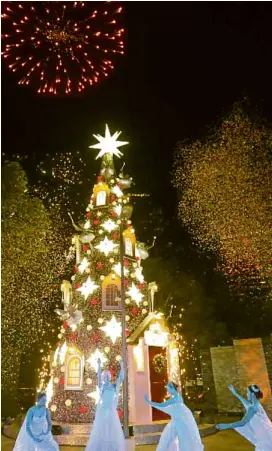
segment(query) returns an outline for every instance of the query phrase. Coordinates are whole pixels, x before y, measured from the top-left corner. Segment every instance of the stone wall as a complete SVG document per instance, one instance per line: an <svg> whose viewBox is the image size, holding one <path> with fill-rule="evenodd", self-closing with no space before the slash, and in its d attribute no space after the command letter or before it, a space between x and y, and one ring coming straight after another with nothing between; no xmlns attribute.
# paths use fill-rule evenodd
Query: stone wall
<svg viewBox="0 0 272 451"><path fill-rule="evenodd" d="M255 339L234 340L233 346L212 348L209 350L202 351L202 372L204 388L204 407L215 408L220 412L241 412L243 408L240 402L229 392L228 387L231 383L244 396L246 396L247 386L253 383L259 385L262 389L264 393L264 407L271 418L272 416L272 397L271 393L272 381L272 340L270 336L267 340Z"/></svg>
<svg viewBox="0 0 272 451"><path fill-rule="evenodd" d="M241 412L242 410L241 406L239 402L231 393L228 389L228 385L234 385L236 388L238 384L238 378L237 371L234 348L232 346L224 347L211 348L211 356L213 371L213 375L214 379L217 402L218 412Z"/></svg>

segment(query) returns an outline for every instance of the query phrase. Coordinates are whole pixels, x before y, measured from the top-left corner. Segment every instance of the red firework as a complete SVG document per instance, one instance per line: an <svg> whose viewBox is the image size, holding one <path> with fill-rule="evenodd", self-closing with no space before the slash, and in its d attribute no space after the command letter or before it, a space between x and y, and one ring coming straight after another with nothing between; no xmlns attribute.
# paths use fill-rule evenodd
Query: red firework
<svg viewBox="0 0 272 451"><path fill-rule="evenodd" d="M2 55L6 60L11 71L18 73L19 79L18 83L22 85L33 84L39 94L69 94L75 92L81 92L110 74L114 67L114 59L119 54L123 54L124 44L122 38L124 31L117 22L123 9L114 2L30 2L2 2L2 28L3 48Z"/></svg>

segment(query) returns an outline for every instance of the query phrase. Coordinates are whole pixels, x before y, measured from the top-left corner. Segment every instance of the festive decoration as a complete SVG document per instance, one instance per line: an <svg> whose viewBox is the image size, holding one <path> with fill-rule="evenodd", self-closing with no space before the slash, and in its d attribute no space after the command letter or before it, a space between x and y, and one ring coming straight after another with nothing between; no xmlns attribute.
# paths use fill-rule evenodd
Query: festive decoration
<svg viewBox="0 0 272 451"><path fill-rule="evenodd" d="M122 214L122 208L116 212L119 203L129 205L129 196L116 189L118 182L113 162L114 155L120 156L118 133L111 136L105 136L111 143L100 142L101 170L87 208L88 218L78 225L71 221L75 231L73 242L76 252L76 268L67 291L71 295L67 309L63 310L65 314L60 326L59 349L56 354L55 366L51 368L52 378L59 378L59 383L53 385L51 404L56 405L58 409L51 414L55 421L70 423L85 422L93 421L95 410L95 403L98 399L96 370L100 358L102 369L109 369L113 375L119 370L119 363L122 358L121 337L121 289L120 226L127 228L131 223ZM127 326L125 333L127 337L134 331L146 315L146 305L143 305L144 309L138 308L137 304L148 301L148 292L139 260L127 258L124 262L125 285L127 293L125 302ZM73 408L65 405L68 392ZM137 242L132 225L128 237L133 229L133 239ZM87 412L83 411L80 407L88 407ZM130 312L135 307L134 313ZM64 372L60 369L64 367Z"/></svg>
<svg viewBox="0 0 272 451"><path fill-rule="evenodd" d="M130 296L137 304L138 306L142 300L142 299L144 296L135 285L136 284L132 283L131 287L127 292L126 294Z"/></svg>
<svg viewBox="0 0 272 451"><path fill-rule="evenodd" d="M94 247L104 253L107 257L118 245L114 243L106 237L105 237L103 241L102 241L96 246Z"/></svg>
<svg viewBox="0 0 272 451"><path fill-rule="evenodd" d="M85 298L85 300L87 299L90 294L98 288L98 285L97 285L91 280L90 276L89 276L86 282L84 282L82 286L79 288L77 288L77 291L81 292Z"/></svg>
<svg viewBox="0 0 272 451"><path fill-rule="evenodd" d="M92 368L97 372L98 364L98 360L99 358L101 362L101 366L102 368L107 361L107 358L105 357L103 353L101 353L97 348L96 351L91 355L87 361Z"/></svg>
<svg viewBox="0 0 272 451"><path fill-rule="evenodd" d="M124 29L117 25L122 8L108 2L102 2L94 7L91 2L33 2L12 3L8 2L3 6L2 13L3 56L6 60L11 71L17 73L19 78L19 84L24 85L32 84L39 94L68 94L82 91L109 75L114 68L114 60L116 55L124 53L124 45L122 39Z"/></svg>
<svg viewBox="0 0 272 451"><path fill-rule="evenodd" d="M158 373L162 373L164 370L166 366L166 362L165 358L162 354L158 354L153 358L152 363L153 367L155 372Z"/></svg>
<svg viewBox="0 0 272 451"><path fill-rule="evenodd" d="M100 149L100 151L97 156L96 159L97 159L104 156L104 155L108 154L112 156L114 155L120 158L123 155L118 148L127 144L128 144L128 142L120 141L118 141L118 137L120 136L121 132L116 132L111 136L108 126L109 125L106 125L105 132L105 138L100 135L93 135L99 142L100 143L96 144L93 145L89 148Z"/></svg>
<svg viewBox="0 0 272 451"><path fill-rule="evenodd" d="M100 329L104 331L107 336L111 338L113 344L115 343L117 338L121 337L121 323L116 321L116 319L114 315L113 315L111 320L107 322L106 326L101 327Z"/></svg>

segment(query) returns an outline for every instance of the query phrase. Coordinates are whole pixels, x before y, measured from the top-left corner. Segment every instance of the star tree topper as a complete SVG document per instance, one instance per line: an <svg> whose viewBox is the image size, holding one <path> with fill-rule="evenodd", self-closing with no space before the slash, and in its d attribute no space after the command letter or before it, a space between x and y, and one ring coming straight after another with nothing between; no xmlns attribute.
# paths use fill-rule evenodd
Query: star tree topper
<svg viewBox="0 0 272 451"><path fill-rule="evenodd" d="M112 156L114 155L118 157L119 158L123 155L122 152L117 148L119 147L128 144L128 142L126 142L118 141L118 137L120 136L121 132L116 132L112 135L111 135L109 130L108 125L106 125L105 132L105 138L100 135L92 135L100 142L98 143L88 147L91 147L89 148L100 149L100 151L97 156L96 159L102 157L106 154L108 154Z"/></svg>

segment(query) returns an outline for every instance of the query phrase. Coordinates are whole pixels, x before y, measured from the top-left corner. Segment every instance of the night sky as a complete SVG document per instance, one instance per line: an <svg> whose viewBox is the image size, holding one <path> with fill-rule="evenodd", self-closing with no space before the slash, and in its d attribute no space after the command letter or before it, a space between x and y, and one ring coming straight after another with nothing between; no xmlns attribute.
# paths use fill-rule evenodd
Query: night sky
<svg viewBox="0 0 272 451"><path fill-rule="evenodd" d="M265 117L272 118L271 11L271 3L227 2L125 2L124 25L126 29L126 56L120 58L113 75L81 96L68 98L49 98L36 96L31 88L17 86L13 75L2 68L2 151L9 155L16 153L36 156L37 160L49 152L53 154L62 151L82 151L90 168L90 173L98 173L100 162L94 162L95 153L87 147L94 143L93 133L103 134L105 121L109 124L112 131L123 130L122 138L127 140L132 144L123 151L128 170L136 182L138 191L150 192L154 201L164 207L175 205L175 193L170 189L172 158L176 142L181 139L201 136L209 125L214 121L236 100L246 95L261 108ZM28 162L28 175L33 176L35 168Z"/></svg>

